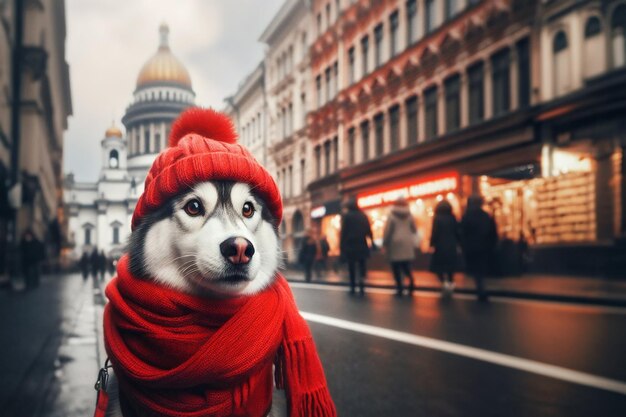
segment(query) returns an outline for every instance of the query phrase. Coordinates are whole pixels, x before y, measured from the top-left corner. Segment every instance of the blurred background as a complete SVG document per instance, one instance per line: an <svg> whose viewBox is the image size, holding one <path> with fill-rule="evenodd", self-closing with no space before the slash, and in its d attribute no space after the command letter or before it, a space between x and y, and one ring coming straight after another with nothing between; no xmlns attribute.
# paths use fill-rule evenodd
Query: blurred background
<svg viewBox="0 0 626 417"><path fill-rule="evenodd" d="M280 0L184 1L0 0L0 401L8 416L88 415L93 411L95 375L105 359L100 331L103 292L130 235L130 220L151 163L166 145L172 121L188 106L214 107L232 116L243 143L275 178L283 196L285 215L279 230L289 280L315 335L340 415L454 416L483 415L563 416L626 415L626 5L624 0ZM360 299L346 297L348 274L340 258L339 240L343 202L353 197L370 220L374 241L379 247L395 200L405 198L420 238L411 265L418 292L407 298L392 298L396 285L384 251L373 251L368 261L367 293ZM474 193L482 196L485 210L496 222L498 240L484 280L492 302L475 303L475 281L458 267L454 297L440 296L441 285L431 271L431 233L436 204L446 200L459 221ZM326 247L311 284L302 271L300 252L310 235L324 239Z"/></svg>

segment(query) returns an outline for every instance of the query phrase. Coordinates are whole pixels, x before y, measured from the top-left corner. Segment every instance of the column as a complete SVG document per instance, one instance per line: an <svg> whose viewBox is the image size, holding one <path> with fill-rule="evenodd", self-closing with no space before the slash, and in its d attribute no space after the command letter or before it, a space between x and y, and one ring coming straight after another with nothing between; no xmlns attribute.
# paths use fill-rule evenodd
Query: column
<svg viewBox="0 0 626 417"><path fill-rule="evenodd" d="M438 83L437 92L437 132L438 136L442 135L446 133L446 117L445 110L446 112L445 103L445 91L443 83Z"/></svg>
<svg viewBox="0 0 626 417"><path fill-rule="evenodd" d="M484 106L485 104L484 113L484 119L486 120L490 119L493 115L493 104L492 106L493 96L492 73L491 61L488 57L484 62Z"/></svg>
<svg viewBox="0 0 626 417"><path fill-rule="evenodd" d="M389 107L383 111L383 154L387 154L391 152L391 127L390 120Z"/></svg>
<svg viewBox="0 0 626 417"><path fill-rule="evenodd" d="M408 129L406 109L406 104L404 101L399 103L399 148L402 149L406 148L408 145L408 140L407 133Z"/></svg>
<svg viewBox="0 0 626 417"><path fill-rule="evenodd" d="M407 12L406 1L403 1L398 9L398 25L399 41L397 47L397 56L406 48L408 44L408 40L407 36L408 32L407 18L408 14Z"/></svg>
<svg viewBox="0 0 626 417"><path fill-rule="evenodd" d="M418 138L417 142L420 143L425 140L425 108L424 104L423 95L421 91L420 94L416 97L418 97L417 109L418 113Z"/></svg>
<svg viewBox="0 0 626 417"><path fill-rule="evenodd" d="M425 24L425 0L417 0L416 6L417 8L417 20L418 24L416 30L416 37L419 41L424 35Z"/></svg>
<svg viewBox="0 0 626 417"><path fill-rule="evenodd" d="M165 122L161 122L160 130L161 132L161 139L162 143L161 144L160 149L165 149L165 148L169 142L169 138L167 136L166 128L166 124Z"/></svg>
<svg viewBox="0 0 626 417"><path fill-rule="evenodd" d="M345 131L343 121L341 121L338 126L337 134L338 140L338 164L335 168L337 171L347 166L348 164L348 159L346 153L347 149L345 143L347 135Z"/></svg>
<svg viewBox="0 0 626 417"><path fill-rule="evenodd" d="M470 113L469 104L469 86L467 73L467 69L463 68L461 71L460 77L460 127L463 128L469 126L469 111Z"/></svg>
<svg viewBox="0 0 626 417"><path fill-rule="evenodd" d="M510 64L509 68L510 78L510 110L513 111L519 108L519 76L518 59L517 48L514 46L510 48Z"/></svg>

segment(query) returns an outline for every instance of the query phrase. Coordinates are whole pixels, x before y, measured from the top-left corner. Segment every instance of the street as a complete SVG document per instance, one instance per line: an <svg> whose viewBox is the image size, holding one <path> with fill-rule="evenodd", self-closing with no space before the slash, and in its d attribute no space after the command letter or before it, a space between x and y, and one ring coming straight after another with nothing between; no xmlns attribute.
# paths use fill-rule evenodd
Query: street
<svg viewBox="0 0 626 417"><path fill-rule="evenodd" d="M346 287L294 282L292 287L301 311L312 329L333 397L340 416L623 416L626 410L626 309L619 308L496 298L487 304L477 304L472 296L459 294L447 300L432 292L420 292L412 297L396 298L391 290L369 288L363 297L349 295ZM99 361L101 313L103 300L91 278L85 282L76 274L46 278L38 289L17 294L4 290L0 295L2 345L1 349L0 404L4 416L66 417L91 415L95 401L94 383Z"/></svg>

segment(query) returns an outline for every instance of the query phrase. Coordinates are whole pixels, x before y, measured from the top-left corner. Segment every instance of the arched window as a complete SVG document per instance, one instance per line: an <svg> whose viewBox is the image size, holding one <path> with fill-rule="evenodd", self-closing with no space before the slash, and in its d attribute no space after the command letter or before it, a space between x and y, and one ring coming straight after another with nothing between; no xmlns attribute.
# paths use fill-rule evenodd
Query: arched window
<svg viewBox="0 0 626 417"><path fill-rule="evenodd" d="M613 12L611 20L611 34L612 50L613 58L612 60L614 68L626 65L626 4L620 4Z"/></svg>
<svg viewBox="0 0 626 417"><path fill-rule="evenodd" d="M570 59L567 36L564 31L559 31L555 36L553 42L553 73L555 89L555 95L561 95L570 90L571 86L570 63Z"/></svg>
<svg viewBox="0 0 626 417"><path fill-rule="evenodd" d="M584 55L583 68L584 66L584 74L587 78L592 77L602 72L605 67L605 51L604 40L602 34L602 27L600 19L596 16L592 16L587 19L585 26Z"/></svg>
<svg viewBox="0 0 626 417"><path fill-rule="evenodd" d="M114 149L110 151L109 158L109 167L114 169L119 167L119 155L117 150Z"/></svg>

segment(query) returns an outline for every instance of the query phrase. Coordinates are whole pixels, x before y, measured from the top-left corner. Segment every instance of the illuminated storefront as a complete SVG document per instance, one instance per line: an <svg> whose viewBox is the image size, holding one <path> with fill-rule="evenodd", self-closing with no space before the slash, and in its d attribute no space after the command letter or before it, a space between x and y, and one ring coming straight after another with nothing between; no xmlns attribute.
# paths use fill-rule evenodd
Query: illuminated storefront
<svg viewBox="0 0 626 417"><path fill-rule="evenodd" d="M310 215L317 233L318 231L321 236L325 236L329 244L329 256L339 256L339 250L341 222L341 200L334 200L322 205L312 208Z"/></svg>

